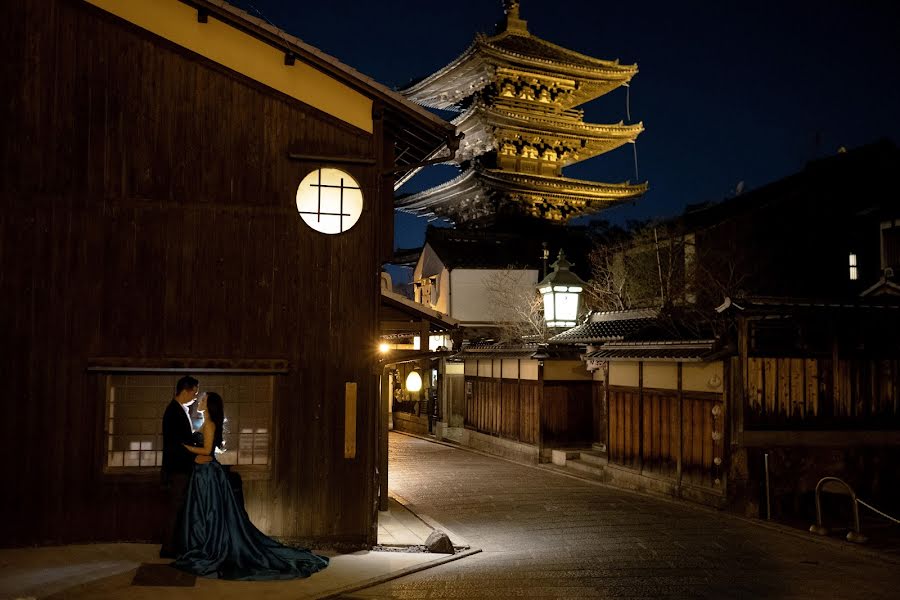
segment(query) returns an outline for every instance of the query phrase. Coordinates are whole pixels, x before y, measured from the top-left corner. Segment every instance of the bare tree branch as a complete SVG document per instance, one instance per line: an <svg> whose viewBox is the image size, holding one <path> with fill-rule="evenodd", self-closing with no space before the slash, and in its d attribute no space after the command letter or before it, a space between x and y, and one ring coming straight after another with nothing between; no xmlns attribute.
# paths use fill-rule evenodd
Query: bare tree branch
<svg viewBox="0 0 900 600"><path fill-rule="evenodd" d="M501 342L513 342L528 339L544 341L549 336L543 316L543 303L540 294L532 287L528 293L523 290L523 270L508 269L489 279L484 283L491 309L491 318L500 330Z"/></svg>

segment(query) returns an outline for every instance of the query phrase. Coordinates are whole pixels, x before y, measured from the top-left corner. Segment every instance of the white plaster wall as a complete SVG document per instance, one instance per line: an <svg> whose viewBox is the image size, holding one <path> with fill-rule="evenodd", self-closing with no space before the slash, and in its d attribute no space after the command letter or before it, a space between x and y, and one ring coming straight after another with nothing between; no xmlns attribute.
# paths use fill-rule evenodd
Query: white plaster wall
<svg viewBox="0 0 900 600"><path fill-rule="evenodd" d="M538 360L522 360L520 364L520 378L526 380L538 380Z"/></svg>
<svg viewBox="0 0 900 600"><path fill-rule="evenodd" d="M646 388L652 388L672 390L677 390L677 363L655 363L649 362L644 364L643 371L643 386Z"/></svg>
<svg viewBox="0 0 900 600"><path fill-rule="evenodd" d="M478 360L478 377L492 377L492 360Z"/></svg>
<svg viewBox="0 0 900 600"><path fill-rule="evenodd" d="M609 384L619 386L638 387L639 383L639 370L637 362L621 362L615 361L610 363L609 376Z"/></svg>
<svg viewBox="0 0 900 600"><path fill-rule="evenodd" d="M491 322L516 320L514 314L505 314L492 299L488 289L488 281L509 281L508 293L514 296L525 296L536 293L535 287L538 280L538 270L532 270L455 269L450 274L449 292L450 296L450 316L464 322ZM440 291L442 295L448 286L442 285Z"/></svg>
<svg viewBox="0 0 900 600"><path fill-rule="evenodd" d="M544 381L575 380L591 381L592 376L585 368L584 362L579 360L567 361L557 361L545 360L544 365Z"/></svg>
<svg viewBox="0 0 900 600"><path fill-rule="evenodd" d="M464 375L476 376L478 375L477 364L477 360L466 360L464 363L465 367L464 368Z"/></svg>
<svg viewBox="0 0 900 600"><path fill-rule="evenodd" d="M722 360L708 363L686 363L683 365L682 378L682 385L684 390L692 391L713 392L721 393L723 390L723 365Z"/></svg>
<svg viewBox="0 0 900 600"><path fill-rule="evenodd" d="M449 314L451 293L450 288L450 274L430 245L426 243L413 271L412 281L417 282L425 278L437 276L438 294L432 298L432 302L429 306L442 313Z"/></svg>
<svg viewBox="0 0 900 600"><path fill-rule="evenodd" d="M503 378L516 379L519 377L519 359L504 359L502 362L502 368L501 370Z"/></svg>
<svg viewBox="0 0 900 600"><path fill-rule="evenodd" d="M444 373L448 375L463 375L465 372L465 363L457 363L445 362L444 367Z"/></svg>

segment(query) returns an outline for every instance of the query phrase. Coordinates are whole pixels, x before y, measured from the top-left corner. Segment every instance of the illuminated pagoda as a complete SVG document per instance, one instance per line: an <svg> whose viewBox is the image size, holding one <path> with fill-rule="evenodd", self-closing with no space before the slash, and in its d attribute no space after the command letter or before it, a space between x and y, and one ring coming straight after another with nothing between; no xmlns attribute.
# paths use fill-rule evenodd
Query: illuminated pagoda
<svg viewBox="0 0 900 600"><path fill-rule="evenodd" d="M563 177L562 168L609 151L634 140L643 130L643 123L585 124L582 111L575 108L626 84L637 72L637 66L593 58L561 47L532 35L519 15L519 1L504 0L506 19L501 31L490 37L480 34L461 56L435 73L401 91L407 98L428 107L459 112L452 122L464 136L454 161L463 169L460 175L448 182L412 195L398 198L395 206L406 212L443 217L461 225L488 224L499 216L528 216L559 223L641 196L648 185L624 183L609 184Z"/></svg>

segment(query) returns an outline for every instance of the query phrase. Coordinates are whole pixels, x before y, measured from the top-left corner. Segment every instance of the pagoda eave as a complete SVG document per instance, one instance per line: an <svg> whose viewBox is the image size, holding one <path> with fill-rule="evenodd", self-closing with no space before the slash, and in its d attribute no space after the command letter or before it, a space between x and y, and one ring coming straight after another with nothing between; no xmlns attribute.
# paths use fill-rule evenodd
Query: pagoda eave
<svg viewBox="0 0 900 600"><path fill-rule="evenodd" d="M599 183L590 181L564 177L555 177L507 171L496 169L477 169L478 175L489 187L502 189L512 192L538 194L563 198L596 199L628 199L642 195L648 188L647 183L633 185L627 182L618 184Z"/></svg>
<svg viewBox="0 0 900 600"><path fill-rule="evenodd" d="M477 200L501 196L518 195L539 198L545 201L552 200L556 202L579 205L594 203L611 203L633 199L644 194L648 188L646 183L634 185L628 183L616 184L599 183L569 178L544 176L510 172L494 169L471 168L449 182L397 200L395 207L409 211L417 211L466 200Z"/></svg>

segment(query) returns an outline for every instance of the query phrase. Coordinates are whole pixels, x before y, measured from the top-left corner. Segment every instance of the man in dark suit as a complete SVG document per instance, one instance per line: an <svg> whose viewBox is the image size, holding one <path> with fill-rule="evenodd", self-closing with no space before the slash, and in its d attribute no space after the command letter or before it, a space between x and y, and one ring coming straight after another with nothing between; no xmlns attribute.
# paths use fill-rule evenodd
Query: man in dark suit
<svg viewBox="0 0 900 600"><path fill-rule="evenodd" d="M167 407L163 417L163 456L161 474L162 484L168 495L169 500L160 553L160 558L175 558L181 551L177 542L176 534L184 506L189 479L195 462L209 462L210 457L198 457L184 448L182 444L194 445L192 435L193 429L189 413L189 406L194 403L199 392L199 381L191 376L184 376L177 382L174 397Z"/></svg>

